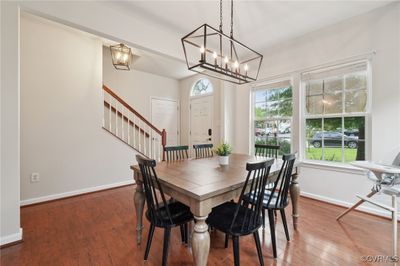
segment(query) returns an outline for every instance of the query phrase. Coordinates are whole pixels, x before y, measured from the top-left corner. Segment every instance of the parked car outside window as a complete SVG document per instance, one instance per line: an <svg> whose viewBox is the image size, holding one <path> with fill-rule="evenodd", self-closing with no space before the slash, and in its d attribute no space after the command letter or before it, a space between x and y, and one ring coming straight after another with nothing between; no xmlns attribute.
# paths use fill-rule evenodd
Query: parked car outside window
<svg viewBox="0 0 400 266"><path fill-rule="evenodd" d="M316 148L320 148L322 147L322 143L324 143L324 147L341 147L342 145L342 137L344 141L344 145L349 148L353 149L357 148L358 144L358 138L354 136L348 136L339 132L331 132L327 131L325 132L319 132L315 133L311 141L309 142Z"/></svg>

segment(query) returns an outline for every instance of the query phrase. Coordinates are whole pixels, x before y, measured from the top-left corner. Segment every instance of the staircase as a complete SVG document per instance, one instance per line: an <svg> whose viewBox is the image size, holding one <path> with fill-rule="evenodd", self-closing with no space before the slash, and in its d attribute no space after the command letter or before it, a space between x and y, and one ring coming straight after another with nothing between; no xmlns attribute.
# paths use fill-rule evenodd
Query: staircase
<svg viewBox="0 0 400 266"><path fill-rule="evenodd" d="M145 118L135 110L107 86L103 85L104 101L104 105L103 128L107 131L132 148L146 157L151 158L157 161L165 160L164 148L166 145L166 131L158 129Z"/></svg>

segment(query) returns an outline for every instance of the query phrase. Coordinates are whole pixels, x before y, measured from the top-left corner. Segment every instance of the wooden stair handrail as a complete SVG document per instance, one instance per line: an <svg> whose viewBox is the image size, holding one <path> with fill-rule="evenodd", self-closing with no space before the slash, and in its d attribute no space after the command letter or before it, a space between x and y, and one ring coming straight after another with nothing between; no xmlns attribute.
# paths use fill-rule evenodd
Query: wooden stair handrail
<svg viewBox="0 0 400 266"><path fill-rule="evenodd" d="M162 131L157 128L153 125L145 118L139 113L135 110L127 103L116 94L109 88L107 86L103 85L103 89L124 106L130 111L133 113L145 123L160 135L162 135Z"/></svg>
<svg viewBox="0 0 400 266"><path fill-rule="evenodd" d="M165 160L165 149L167 141L167 134L164 128L162 131L157 128L145 118L122 99L113 91L105 85L103 83L103 90L107 92L109 94L121 104L140 119L152 129L161 136L161 144L163 148L162 159L164 162ZM104 104L109 104L107 105L111 106L111 104L106 102L104 98ZM144 133L144 129L140 129L143 131ZM116 112L117 114L117 110L115 110Z"/></svg>

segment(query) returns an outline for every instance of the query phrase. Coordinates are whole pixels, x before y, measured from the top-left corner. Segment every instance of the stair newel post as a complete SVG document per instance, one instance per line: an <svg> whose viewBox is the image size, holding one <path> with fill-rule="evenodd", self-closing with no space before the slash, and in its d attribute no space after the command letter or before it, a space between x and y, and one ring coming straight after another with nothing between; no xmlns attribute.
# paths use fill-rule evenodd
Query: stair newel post
<svg viewBox="0 0 400 266"><path fill-rule="evenodd" d="M163 159L161 160L165 161L165 149L167 141L167 134L164 128L162 131L162 137L161 135L162 139L163 154L162 157Z"/></svg>

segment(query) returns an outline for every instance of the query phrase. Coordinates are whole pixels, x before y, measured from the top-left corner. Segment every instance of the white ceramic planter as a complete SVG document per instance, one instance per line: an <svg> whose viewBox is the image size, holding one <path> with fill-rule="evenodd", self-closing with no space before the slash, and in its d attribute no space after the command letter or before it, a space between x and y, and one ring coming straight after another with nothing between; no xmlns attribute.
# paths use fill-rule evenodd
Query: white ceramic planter
<svg viewBox="0 0 400 266"><path fill-rule="evenodd" d="M229 156L219 156L219 164L222 165L228 165L229 163Z"/></svg>

